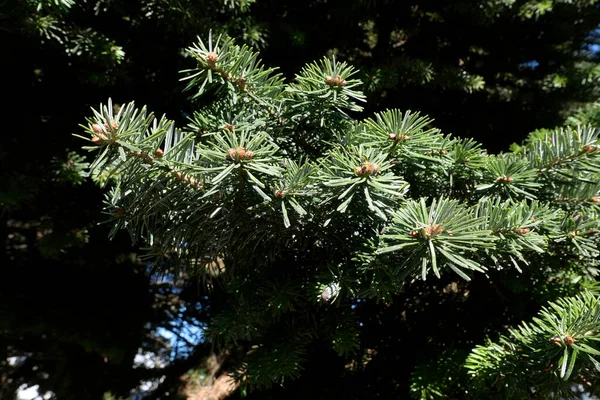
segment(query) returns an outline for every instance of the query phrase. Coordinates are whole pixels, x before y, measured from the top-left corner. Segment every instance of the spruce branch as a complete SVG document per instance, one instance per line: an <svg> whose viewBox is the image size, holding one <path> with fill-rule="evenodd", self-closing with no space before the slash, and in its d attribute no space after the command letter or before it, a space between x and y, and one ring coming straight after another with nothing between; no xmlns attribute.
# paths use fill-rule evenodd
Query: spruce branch
<svg viewBox="0 0 600 400"><path fill-rule="evenodd" d="M536 199L535 192L543 185L538 182L536 173L529 168L529 164L518 155L510 154L503 154L499 156L488 156L484 169L483 174L484 183L477 185L476 190L484 191L484 193L511 199L522 199L520 198L532 199Z"/></svg>
<svg viewBox="0 0 600 400"><path fill-rule="evenodd" d="M336 211L343 213L347 210L355 195L363 196L368 208L383 220L388 218L386 213L389 209L390 201L401 199L406 192L408 184L399 177L389 172L393 165L387 158L386 154L373 148L361 146L332 150L328 157L322 160L320 179L325 187L330 188L330 194L324 202L333 202L337 203Z"/></svg>
<svg viewBox="0 0 600 400"><path fill-rule="evenodd" d="M554 131L542 138L535 139L528 147L528 151L525 153L533 167L537 169L537 172L550 178L567 174L575 169L579 172L597 175L600 171L598 154L597 151L599 130L588 126L578 126L575 130L568 128Z"/></svg>
<svg viewBox="0 0 600 400"><path fill-rule="evenodd" d="M251 387L263 387L299 376L306 346L318 337L327 340L336 352L346 356L359 348L359 338L351 303L365 298L390 303L403 288L433 272L439 279L449 269L468 281L472 273L514 266L516 270L556 285L589 285L597 275L599 175L595 129L558 130L532 141L518 154L488 155L475 141L443 135L427 117L408 111L388 110L364 120L355 120L346 111L358 111L363 97L353 68L332 58L307 65L291 83L285 83L272 69L263 67L256 53L224 36L199 43L189 49L199 65L188 72L189 88L199 96L214 88L215 99L195 112L181 131L167 117L158 118L131 103L114 108L111 101L94 111L83 128L95 158L90 168L96 180L110 187L105 200L113 234L127 228L133 240L148 243L155 268L183 268L224 289L228 301L215 309L206 332L209 342L227 348L239 348L244 355L234 376ZM570 328L560 335L563 352L559 375L573 377L585 356L579 340L568 345L566 335L576 338L582 335ZM490 345L491 350L501 352L517 379L525 379L506 339L502 346ZM439 389L422 384L418 389L427 394ZM547 350L546 342L540 341L530 348ZM574 345L580 346L576 357L570 352ZM504 371L501 364L492 364L497 371ZM576 315L573 306L565 313Z"/></svg>
<svg viewBox="0 0 600 400"><path fill-rule="evenodd" d="M507 398L523 398L533 396L543 398L551 395L558 396L572 397L571 385L578 383L595 382L600 376L600 349L598 345L600 338L600 304L597 298L587 291L575 297L565 298L549 303L530 323L524 322L516 329L509 329L509 335L504 335L496 342L491 342L484 346L477 346L467 359L465 365L472 377L474 387L492 397Z"/></svg>
<svg viewBox="0 0 600 400"><path fill-rule="evenodd" d="M485 198L477 204L475 210L475 215L484 218L487 222L487 227L496 238L495 247L487 251L488 256L497 264L501 264L502 258L507 257L511 264L520 272L519 262L525 265L530 264L527 260L531 252L543 253L546 249L548 238L546 234L548 231L553 232L556 222L554 212L550 207L535 200L530 202L525 201L517 202L511 200L501 201L499 197L493 200Z"/></svg>
<svg viewBox="0 0 600 400"><path fill-rule="evenodd" d="M231 87L237 89L228 93L235 99L237 93L247 94L249 98L255 100L261 104L268 104L281 98L283 94L283 82L280 74L274 74L275 69L264 67L258 57L258 53L252 51L249 47L236 45L231 38L220 35L213 41L212 32L206 44L199 38L197 43L186 50L191 55L198 61L198 68L181 71L188 75L181 80L189 80L186 90L196 89L196 93L191 98L195 98L201 96L212 87L222 91L224 87Z"/></svg>
<svg viewBox="0 0 600 400"><path fill-rule="evenodd" d="M311 63L304 67L300 73L296 75L294 84L290 85L287 90L293 95L289 101L293 102L293 107L297 107L308 104L312 102L324 102L331 107L344 108L355 111L361 111L363 108L354 103L354 101L365 102L365 97L360 91L355 89L363 83L358 79L350 79L357 73L356 69L344 62L339 62L334 59L324 58L319 62Z"/></svg>
<svg viewBox="0 0 600 400"><path fill-rule="evenodd" d="M409 200L399 210L394 213L392 225L387 228L385 234L381 235L382 246L376 251L380 254L397 251L402 251L406 258L400 267L406 271L404 275L411 275L419 269L421 273L421 278L425 280L430 268L438 278L443 267L449 268L467 280L471 279L462 269L472 270L481 272L485 271L485 267L473 259L473 254L478 251L492 246L495 239L485 227L486 217L476 216L473 210L465 207L455 200L441 198L433 200L428 207L424 198L419 201Z"/></svg>

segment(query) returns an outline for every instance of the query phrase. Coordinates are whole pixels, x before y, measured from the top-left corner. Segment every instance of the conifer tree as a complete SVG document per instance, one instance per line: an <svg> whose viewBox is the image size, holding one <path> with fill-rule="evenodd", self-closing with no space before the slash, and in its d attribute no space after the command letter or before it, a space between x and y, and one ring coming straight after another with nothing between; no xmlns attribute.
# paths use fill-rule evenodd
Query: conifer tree
<svg viewBox="0 0 600 400"><path fill-rule="evenodd" d="M448 136L432 126L432 121L419 113L390 109L365 118L360 115L364 98L355 68L335 58L325 58L307 65L288 83L275 70L262 64L257 53L225 36L207 37L186 50L198 64L183 74L192 100L202 98L202 103L185 127L177 127L164 116L159 118L132 103L115 105L110 102L95 109L85 125L87 149L97 153L89 171L97 181L107 186L106 209L116 231L127 228L133 240L147 244L156 269L183 271L198 277L204 286L225 291L228 299L213 308L205 337L217 348L235 350L241 357L231 372L244 389L284 384L302 375L309 346L325 341L342 357L354 357L360 347L361 323L353 309L357 301L390 303L402 291L454 274L468 282L478 274L527 274L537 281L558 281L564 296L548 304L531 323L525 322L487 344L481 343L459 365L470 374L461 396L509 398L571 396L571 385L582 382L593 393L600 373L600 314L597 285L599 174L598 130L588 126L560 129L532 139L516 153L489 155L475 141ZM454 390L445 373L429 380L416 370L412 380L415 398L439 398ZM559 275L553 265L565 266Z"/></svg>

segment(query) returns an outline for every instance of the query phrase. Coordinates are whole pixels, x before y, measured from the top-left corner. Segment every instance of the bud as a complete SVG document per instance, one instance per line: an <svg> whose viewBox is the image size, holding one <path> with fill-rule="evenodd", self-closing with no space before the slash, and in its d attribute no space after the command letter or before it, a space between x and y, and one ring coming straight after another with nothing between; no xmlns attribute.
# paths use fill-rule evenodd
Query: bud
<svg viewBox="0 0 600 400"><path fill-rule="evenodd" d="M434 224L424 228L427 237L429 238L441 234L443 230L442 226L438 224Z"/></svg>
<svg viewBox="0 0 600 400"><path fill-rule="evenodd" d="M237 154L236 149L232 148L229 148L226 154L226 158L230 159L231 160L236 160L236 156Z"/></svg>
<svg viewBox="0 0 600 400"><path fill-rule="evenodd" d="M420 237L420 236L419 232L415 231L416 230L411 230L409 233L409 234L411 237L416 238Z"/></svg>
<svg viewBox="0 0 600 400"><path fill-rule="evenodd" d="M154 157L157 158L162 158L164 154L164 151L162 149L158 148L155 152Z"/></svg>
<svg viewBox="0 0 600 400"><path fill-rule="evenodd" d="M95 125L92 125L92 129L96 135L104 136L104 131L101 126L102 125L97 124L93 124Z"/></svg>
<svg viewBox="0 0 600 400"><path fill-rule="evenodd" d="M598 150L599 149L595 146L591 145L587 145L583 147L582 150L585 153L592 153Z"/></svg>
<svg viewBox="0 0 600 400"><path fill-rule="evenodd" d="M326 79L326 83L331 85L332 83L333 85L334 80L335 79L331 76L327 76Z"/></svg>
<svg viewBox="0 0 600 400"><path fill-rule="evenodd" d="M501 176L496 178L496 183L509 183L513 181L513 178L511 177Z"/></svg>
<svg viewBox="0 0 600 400"><path fill-rule="evenodd" d="M396 140L397 136L396 134L392 133L390 133L389 136L390 140Z"/></svg>
<svg viewBox="0 0 600 400"><path fill-rule="evenodd" d="M598 197L592 197L591 199L590 197L590 202L596 203L600 203L600 198Z"/></svg>
<svg viewBox="0 0 600 400"><path fill-rule="evenodd" d="M239 160L243 159L246 153L246 151L244 147L238 147L236 150L237 160Z"/></svg>
<svg viewBox="0 0 600 400"><path fill-rule="evenodd" d="M559 337L555 336L553 337L549 340L553 343L561 345L562 344L562 340Z"/></svg>
<svg viewBox="0 0 600 400"><path fill-rule="evenodd" d="M575 343L575 339L571 336L570 335L566 335L564 339L564 341L567 345L571 345Z"/></svg>
<svg viewBox="0 0 600 400"><path fill-rule="evenodd" d="M375 163L365 163L364 165L355 167L355 174L362 177L365 177L379 173L380 169L379 165Z"/></svg>
<svg viewBox="0 0 600 400"><path fill-rule="evenodd" d="M346 86L347 82L345 80L342 80L341 84L340 82L340 86Z"/></svg>
<svg viewBox="0 0 600 400"><path fill-rule="evenodd" d="M520 228L515 231L515 233L518 235L524 235L530 232L530 228Z"/></svg>
<svg viewBox="0 0 600 400"><path fill-rule="evenodd" d="M284 197L284 192L282 190L278 190L276 191L275 192L275 196L280 199Z"/></svg>
<svg viewBox="0 0 600 400"><path fill-rule="evenodd" d="M223 128L229 131L233 131L234 129L234 125L228 123L226 124L225 124Z"/></svg>
<svg viewBox="0 0 600 400"><path fill-rule="evenodd" d="M218 55L214 52L209 52L206 57L206 59L207 63L211 64L215 64L218 59Z"/></svg>
<svg viewBox="0 0 600 400"><path fill-rule="evenodd" d="M107 140L107 137L101 125L97 124L93 124L95 125L92 125L92 129L96 136L93 136L91 140L92 140L93 143L97 145L101 145L105 143L105 140Z"/></svg>
<svg viewBox="0 0 600 400"><path fill-rule="evenodd" d="M109 123L105 123L104 126L107 131L110 130L113 132L117 131L117 130L119 126L117 122L113 120L111 120L109 126Z"/></svg>
<svg viewBox="0 0 600 400"><path fill-rule="evenodd" d="M243 158L245 160L249 160L253 158L255 154L253 151L249 150L247 150L244 155Z"/></svg>

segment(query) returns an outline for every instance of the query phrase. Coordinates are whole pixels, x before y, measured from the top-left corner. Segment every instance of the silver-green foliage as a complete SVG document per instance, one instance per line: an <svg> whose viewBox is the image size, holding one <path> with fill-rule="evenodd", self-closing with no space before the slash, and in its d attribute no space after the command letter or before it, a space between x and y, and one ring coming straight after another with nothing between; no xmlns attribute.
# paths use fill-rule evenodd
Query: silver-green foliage
<svg viewBox="0 0 600 400"><path fill-rule="evenodd" d="M452 271L468 281L474 272L511 268L518 272L546 253L591 267L598 252L597 205L600 201L598 130L588 127L557 131L529 143L522 156L513 154L487 155L475 141L454 138L431 127L431 120L411 111L388 110L359 122L352 117L364 99L353 68L337 60L327 58L304 67L290 84L273 69L263 66L257 53L222 36L192 45L187 51L198 62L195 68L183 72L193 98L203 98L208 105L197 110L186 127L178 128L166 117L158 118L131 103L117 107L101 105L83 127L96 157L90 168L93 177L110 188L106 201L115 229L127 228L134 239L148 243L155 258L199 274L215 276L210 264L220 257L225 266L216 274L232 296L231 309L212 318L206 336L221 344L257 343L275 322L289 321L290 341L253 350L238 371L239 378L260 386L299 375L305 347L320 332L330 339L335 351L347 355L359 347L357 323L349 306L343 309L338 322L323 320L318 328L312 318L324 308L358 297L388 301L408 282ZM590 361L594 344L586 340L579 356L568 350L559 361L562 378L574 376L576 358ZM270 369L263 366L274 350L287 355ZM301 344L291 336L307 338ZM566 332L554 332L563 339Z"/></svg>

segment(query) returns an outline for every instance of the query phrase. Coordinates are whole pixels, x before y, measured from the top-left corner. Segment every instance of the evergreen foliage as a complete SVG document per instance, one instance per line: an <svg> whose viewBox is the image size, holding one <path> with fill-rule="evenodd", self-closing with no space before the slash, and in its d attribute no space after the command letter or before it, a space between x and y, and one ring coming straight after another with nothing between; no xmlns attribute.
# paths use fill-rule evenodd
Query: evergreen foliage
<svg viewBox="0 0 600 400"><path fill-rule="evenodd" d="M434 117L438 128L476 138L490 150L502 149L511 141L519 141L533 128L559 126L574 107L581 111L566 122L576 131L576 124L598 126L593 103L597 101L597 1L487 1L479 3L435 0L411 2L357 0L257 1L92 1L18 0L0 2L0 40L5 48L0 63L7 85L0 159L0 227L6 252L0 253L3 274L0 290L0 353L0 397L12 398L22 384L62 399L136 398L143 392L139 384L155 383L144 396L157 399L183 392L181 377L204 376L209 383L241 358L253 369L269 358L246 359L251 333L238 328L236 344L217 356L213 368L205 369L202 362L212 349L187 329L203 327L210 318L231 318L230 285L219 284L229 272L221 257L209 264L181 262L190 275L152 275L122 231L109 244L105 239L111 224L98 225L102 193L85 180L87 160L75 153L80 141L71 137L86 110L100 98L131 99L165 113L187 132L211 131L225 119L237 127L238 116L208 94L188 103L181 92L189 80L176 84L178 70L188 68L194 55L183 51L198 33L204 38L210 29L229 33L252 48L259 48L267 66L278 65L286 79L294 76L306 62L327 53L360 69L346 83L346 88L360 80L368 101L348 101L345 113L358 120L387 107L412 108ZM374 299L347 296L357 276L347 276L339 258L318 272L301 294L323 306L324 334L300 337L306 348L288 347L301 356L301 378L285 381L285 388L249 393L249 398L314 398L317 386L321 397L350 399L406 397L410 386L414 396L464 397L470 381L463 366L469 350L522 321L529 321L546 302L577 294L583 286L595 292L596 220L575 217L556 220L562 231L579 235L556 235L544 254L528 246L544 248L539 239L523 242L509 238L475 252L473 260L488 268L483 275L464 270L471 282L451 273L446 259L435 251L440 276L404 284L386 268L372 270L372 245L352 259L361 278L360 292L371 296L370 281L376 282ZM506 190L499 184L478 191L464 186L481 181L482 168L465 168L487 158L475 140L457 140L448 153L414 162L415 157L430 156L431 121L416 113L389 111L361 120L385 139L393 117L409 125L418 117L424 131L403 142L402 162L413 164L404 171L397 164L384 173L404 178L391 183L409 199L457 199L472 213L472 196L500 196ZM329 152L334 142L360 147L395 146L393 141L351 143L351 129L322 142L314 133L329 136L330 122L348 117L323 106L319 120L297 116L294 131L283 131L281 137L300 131L303 144L278 138L277 145L291 154L309 154L297 162L287 159L283 174L269 182L275 192L259 188L273 199L277 189L291 194L272 206L280 223L292 229L314 212L315 180L331 164L310 162ZM278 276L256 286L260 306L284 325L287 314L305 312L292 300L298 298L298 280ZM594 178L584 188L558 184L557 191L518 186L544 204L554 198L593 198L597 192ZM314 94L300 88L295 94L308 102L298 110L316 113L307 103L320 100L341 107L323 83L317 62ZM367 184L374 206L371 217L383 222L376 210L391 206L369 183L386 175L376 173ZM169 364L164 368L143 367L136 360L152 352ZM356 211L356 200L367 199L356 185L344 216ZM276 328L264 342L270 350L283 351ZM353 183L326 187L332 202ZM360 178L335 168L324 179ZM185 121L187 112L210 105L214 108ZM529 144L553 132L550 128L530 136ZM205 284L198 286L193 273L206 271ZM582 201L562 204L562 210L577 210ZM160 272L174 264L173 258L155 266ZM108 180L109 170L99 169L95 179ZM342 311L335 305L350 302L351 312ZM377 263L396 253L375 254ZM409 262L402 271L420 275ZM386 247L404 243L388 237ZM286 89L293 92L295 83L287 80ZM330 228L341 223L341 218L330 220ZM321 249L320 258L327 260L330 254ZM118 207L105 212L118 217ZM577 163L566 172L577 173ZM513 209L490 207L497 212ZM455 159L450 167L446 155ZM526 237L539 233L536 227Z"/></svg>
<svg viewBox="0 0 600 400"><path fill-rule="evenodd" d="M388 110L366 119L357 119L364 100L355 68L332 57L305 66L289 84L272 68L264 67L251 47L237 45L229 36L208 37L188 49L198 66L183 72L191 98L202 101L186 127L179 128L165 117L158 118L131 103L116 106L110 102L95 109L84 126L87 149L97 153L89 171L96 180L111 187L105 202L115 229L127 228L133 240L147 243L156 268L173 269L201 277L206 288L227 293L227 301L212 305L206 338L220 350L237 349L241 359L232 372L243 388L264 388L300 377L311 345L326 341L340 356L359 356L361 323L354 306L359 301L388 303L416 286L430 284L431 274L441 280L453 273L468 282L480 274L530 278L533 285L547 285L581 295L555 301L534 320L485 347L476 347L464 363L475 378L458 384L463 396L570 396L571 384L593 382L598 376L598 306L593 290L597 274L599 177L598 129L586 126L556 130L532 139L516 154L488 155L476 142L449 136L432 127L429 119L411 111ZM413 394L418 398L430 398L457 390L441 372L436 382L423 377L423 368L413 374ZM546 375L537 375L554 360Z"/></svg>

